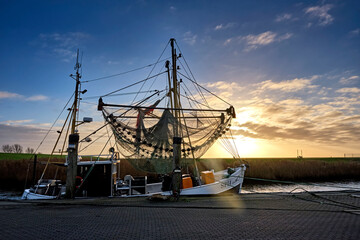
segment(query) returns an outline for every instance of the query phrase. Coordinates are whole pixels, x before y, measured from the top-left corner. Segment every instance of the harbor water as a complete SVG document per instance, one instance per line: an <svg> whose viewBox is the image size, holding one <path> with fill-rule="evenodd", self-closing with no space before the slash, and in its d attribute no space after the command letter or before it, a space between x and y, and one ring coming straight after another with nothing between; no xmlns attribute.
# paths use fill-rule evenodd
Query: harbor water
<svg viewBox="0 0 360 240"><path fill-rule="evenodd" d="M264 183L255 184L248 184L244 183L242 190L242 194L257 193L289 193L293 192L296 193L308 191L309 192L315 192L338 191L342 191L346 190L351 191L360 191L360 182L356 181L349 181L345 182L312 182L291 184L275 183L269 183L263 184ZM21 198L22 192L6 191L0 190L0 200L18 200Z"/></svg>
<svg viewBox="0 0 360 240"><path fill-rule="evenodd" d="M296 183L292 184L284 183L278 183L256 184L252 184L246 185L245 182L242 189L242 193L275 193L306 192L304 191L313 192L339 191L349 190L352 191L360 191L360 182L356 181L348 181L344 182L314 182Z"/></svg>

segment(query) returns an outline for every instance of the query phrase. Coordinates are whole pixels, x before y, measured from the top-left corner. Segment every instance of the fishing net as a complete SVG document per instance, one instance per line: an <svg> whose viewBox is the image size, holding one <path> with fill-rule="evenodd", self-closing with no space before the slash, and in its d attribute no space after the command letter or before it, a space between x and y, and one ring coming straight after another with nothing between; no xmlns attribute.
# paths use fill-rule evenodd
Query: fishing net
<svg viewBox="0 0 360 240"><path fill-rule="evenodd" d="M231 123L232 117L230 109L224 113L219 113L209 116L208 112L184 112L180 118L176 119L170 109L165 109L161 111L157 109L147 110L149 109L132 109L128 110L124 109L118 115L110 114L104 107L103 114L105 119L110 125L122 155L127 158L146 159L153 162L153 170L149 165L147 171L163 172L167 172L172 169L173 149L173 139L176 135L182 137L181 151L182 159L191 158L200 158L215 142L220 137L228 131Z"/></svg>

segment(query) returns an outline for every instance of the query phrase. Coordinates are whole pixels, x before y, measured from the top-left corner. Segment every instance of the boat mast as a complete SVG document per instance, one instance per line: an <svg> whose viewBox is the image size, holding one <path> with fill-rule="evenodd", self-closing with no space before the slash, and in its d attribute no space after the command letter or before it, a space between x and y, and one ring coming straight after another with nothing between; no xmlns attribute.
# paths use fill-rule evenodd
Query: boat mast
<svg viewBox="0 0 360 240"><path fill-rule="evenodd" d="M178 197L180 193L181 181L181 167L180 163L181 153L181 148L182 138L179 133L180 117L180 111L179 107L180 107L178 91L177 72L177 68L176 61L177 59L176 50L174 46L175 39L171 37L170 41L172 52L172 64L173 70L172 68L173 86L173 99L175 118L178 124L174 124L173 150L173 167L174 167L172 179L172 186L173 186L172 190L175 197Z"/></svg>
<svg viewBox="0 0 360 240"><path fill-rule="evenodd" d="M67 176L66 181L66 198L71 199L75 198L76 182L77 168L78 152L78 148L79 136L76 130L76 124L78 108L79 96L79 92L80 80L81 76L79 72L81 65L79 62L79 50L77 50L77 56L75 68L76 72L75 79L73 74L70 75L76 82L74 101L72 111L71 134L69 135L68 158Z"/></svg>
<svg viewBox="0 0 360 240"><path fill-rule="evenodd" d="M173 70L172 68L173 86L173 99L175 111L174 111L176 119L179 120L180 113L179 106L178 91L177 72L177 68L176 61L177 59L176 50L174 46L175 39L174 38L170 39L170 40L172 52L172 62ZM176 136L178 136L178 127L176 127L175 137Z"/></svg>

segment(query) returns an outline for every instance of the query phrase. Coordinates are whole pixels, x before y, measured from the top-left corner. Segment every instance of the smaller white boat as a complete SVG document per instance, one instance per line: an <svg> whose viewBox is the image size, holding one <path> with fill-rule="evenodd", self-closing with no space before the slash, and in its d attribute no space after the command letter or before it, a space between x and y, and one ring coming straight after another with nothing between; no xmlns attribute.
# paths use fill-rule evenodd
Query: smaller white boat
<svg viewBox="0 0 360 240"><path fill-rule="evenodd" d="M56 199L60 197L65 191L65 190L62 185L60 180L47 179L43 179L43 180L29 189L25 189L21 198L21 199L26 200L31 200L50 199Z"/></svg>

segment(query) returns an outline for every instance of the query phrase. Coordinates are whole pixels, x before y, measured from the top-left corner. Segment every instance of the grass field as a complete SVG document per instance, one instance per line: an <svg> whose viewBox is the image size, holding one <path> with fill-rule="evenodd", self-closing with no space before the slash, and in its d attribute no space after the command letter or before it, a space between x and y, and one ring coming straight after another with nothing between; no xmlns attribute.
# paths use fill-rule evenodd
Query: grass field
<svg viewBox="0 0 360 240"><path fill-rule="evenodd" d="M235 167L244 162L249 166L246 171L246 177L292 181L323 181L360 180L360 158L266 158L246 158L242 161L231 159L200 159L197 163L200 171L209 169L220 170L229 167ZM27 178L27 184L31 183L33 172L33 160L31 154L18 154L0 153L0 189L23 189ZM127 160L123 159L121 163L120 173L122 177L127 174L138 176L150 175L135 166ZM50 164L46 172L44 178L57 178L65 181L66 175L66 168ZM45 164L49 158L49 155L39 154L35 180L38 179L43 171ZM64 162L66 157L55 155L51 157L50 162Z"/></svg>
<svg viewBox="0 0 360 240"><path fill-rule="evenodd" d="M22 153L0 153L0 161L3 160L25 160L29 159L29 160L33 158L34 154ZM62 155L63 156L58 155L54 155L53 154L52 159L60 159L64 160L66 156ZM48 154L38 154L38 158L47 158L51 156Z"/></svg>
<svg viewBox="0 0 360 240"><path fill-rule="evenodd" d="M276 180L299 181L321 181L344 180L360 180L360 158L244 158L243 161L248 164L245 176L255 178L259 178ZM241 163L232 159L204 159L203 161L199 161L203 168L212 168L216 170L222 169L225 167L232 167Z"/></svg>

